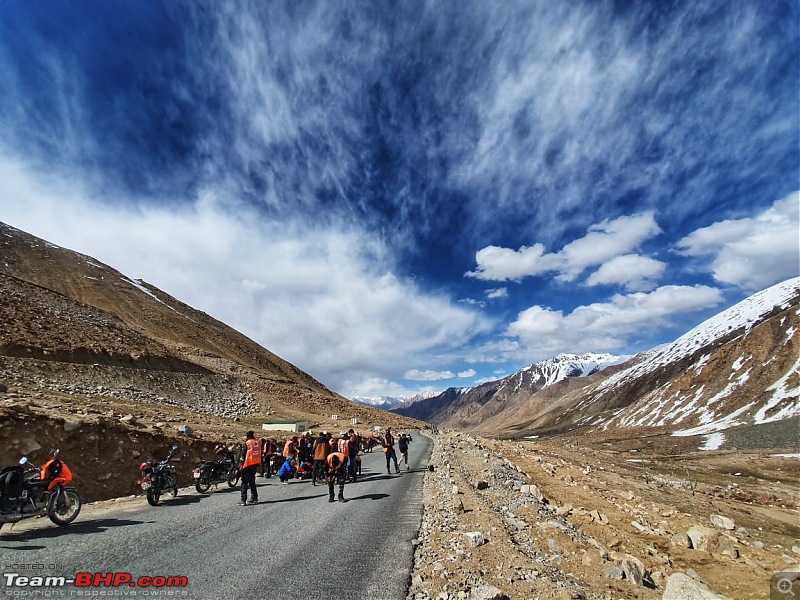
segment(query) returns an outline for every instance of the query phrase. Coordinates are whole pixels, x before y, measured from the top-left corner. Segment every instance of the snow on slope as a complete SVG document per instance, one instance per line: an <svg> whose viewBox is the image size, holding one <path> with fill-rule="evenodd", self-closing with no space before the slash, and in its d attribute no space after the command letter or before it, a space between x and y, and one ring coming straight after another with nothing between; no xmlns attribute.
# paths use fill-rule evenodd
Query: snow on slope
<svg viewBox="0 0 800 600"><path fill-rule="evenodd" d="M597 372L609 366L623 362L630 356L616 356L609 354L600 354L588 353L580 355L562 353L555 357L529 366L521 371L523 373L527 371L538 369L545 381L543 387L552 385L568 377L585 377Z"/></svg>
<svg viewBox="0 0 800 600"><path fill-rule="evenodd" d="M608 378L596 390L601 393L610 389L625 381L645 375L660 367L680 360L690 355L700 348L728 334L743 328L747 331L763 317L777 307L785 308L800 291L800 276L783 282L759 292L709 319L680 337L672 343L655 352L647 359Z"/></svg>

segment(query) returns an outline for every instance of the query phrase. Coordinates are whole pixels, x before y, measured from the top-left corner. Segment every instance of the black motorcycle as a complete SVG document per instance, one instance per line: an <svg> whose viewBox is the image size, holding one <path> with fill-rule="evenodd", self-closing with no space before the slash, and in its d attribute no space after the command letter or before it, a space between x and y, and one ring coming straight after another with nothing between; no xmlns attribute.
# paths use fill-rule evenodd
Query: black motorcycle
<svg viewBox="0 0 800 600"><path fill-rule="evenodd" d="M204 460L200 461L198 467L194 469L193 474L196 490L200 493L207 493L212 484L216 485L225 481L230 488L234 487L238 484L240 477L240 472L234 458L234 453L220 445L215 448L215 453L219 457L216 461Z"/></svg>
<svg viewBox="0 0 800 600"><path fill-rule="evenodd" d="M58 458L59 451L55 450L49 460L41 467L32 466L26 457L22 457L18 465L4 468L0 473L0 526L7 522L17 522L23 519L33 517L48 516L52 522L60 526L69 525L78 515L82 505L82 500L76 489L68 485L72 480L72 473L65 463Z"/></svg>
<svg viewBox="0 0 800 600"><path fill-rule="evenodd" d="M142 489L146 494L148 503L152 506L156 506L162 493L171 491L174 498L178 493L178 477L174 466L169 462L177 451L179 446L173 444L166 459L155 464L152 458L149 458L139 466L142 475L141 482Z"/></svg>

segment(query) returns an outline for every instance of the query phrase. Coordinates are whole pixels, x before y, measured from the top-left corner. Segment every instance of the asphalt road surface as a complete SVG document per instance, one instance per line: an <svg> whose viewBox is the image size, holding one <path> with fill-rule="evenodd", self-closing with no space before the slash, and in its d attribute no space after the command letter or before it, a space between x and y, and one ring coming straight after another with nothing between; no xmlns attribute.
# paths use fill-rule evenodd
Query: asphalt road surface
<svg viewBox="0 0 800 600"><path fill-rule="evenodd" d="M329 503L327 486L297 480L283 486L276 478L257 478L260 504L238 507L239 489L229 490L226 483L202 496L192 488L182 488L176 499L168 494L157 507L150 507L142 497L101 507L87 506L69 527L56 527L46 517L0 528L0 597L33 598L60 597L207 598L211 599L404 600L409 583L413 557L412 543L421 523L423 478L431 451L431 440L416 434L409 453L412 470L388 475L381 449L362 455L362 477L357 483L344 486L347 503ZM99 587L59 586L58 578L73 579L79 573L85 578L114 573L122 585L111 587L98 580ZM168 586L156 577L186 577L186 587ZM150 577L165 587L140 587L141 577ZM128 572L134 585L125 582Z"/></svg>

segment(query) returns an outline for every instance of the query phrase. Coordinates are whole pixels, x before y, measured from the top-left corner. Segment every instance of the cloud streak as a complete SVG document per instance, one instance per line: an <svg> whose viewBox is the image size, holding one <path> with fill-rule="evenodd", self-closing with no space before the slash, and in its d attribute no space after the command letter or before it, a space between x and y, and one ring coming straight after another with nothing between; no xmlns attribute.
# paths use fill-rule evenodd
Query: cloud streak
<svg viewBox="0 0 800 600"><path fill-rule="evenodd" d="M467 384L512 371L551 350L577 351L570 343L633 352L679 329L687 330L714 306L727 306L748 292L797 274L797 175L800 164L799 8L794 2L705 0L670 4L579 0L574 3L466 0L457 4L416 0L399 3L211 1L124 4L87 0L85 12L55 0L3 0L0 11L0 220L102 260L133 277L141 277L228 323L346 395L414 393L429 374L456 373ZM625 321L625 312L651 334L646 343ZM656 311L650 328L645 322L644 309Z"/></svg>

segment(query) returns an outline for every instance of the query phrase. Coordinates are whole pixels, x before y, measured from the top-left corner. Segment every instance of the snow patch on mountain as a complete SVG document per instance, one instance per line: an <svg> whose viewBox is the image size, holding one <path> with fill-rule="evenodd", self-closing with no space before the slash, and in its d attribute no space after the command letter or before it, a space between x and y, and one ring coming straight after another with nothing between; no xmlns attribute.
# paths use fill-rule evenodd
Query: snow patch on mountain
<svg viewBox="0 0 800 600"><path fill-rule="evenodd" d="M400 396L396 397L392 396L368 397L355 397L349 398L352 402L377 408L384 410L391 410L395 408L410 406L416 402L438 396L442 392L438 391L422 392L413 396Z"/></svg>
<svg viewBox="0 0 800 600"><path fill-rule="evenodd" d="M679 361L695 352L699 349L728 335L743 329L747 331L776 308L787 308L800 291L800 277L788 280L757 293L728 309L712 317L666 346L655 352L648 358L608 378L597 388L597 392L603 392L611 389L625 381L643 376L665 365ZM708 357L705 356L693 366L699 373Z"/></svg>
<svg viewBox="0 0 800 600"><path fill-rule="evenodd" d="M579 355L563 353L553 358L545 360L529 366L521 370L520 374L533 370L537 371L533 383L544 377L544 387L552 385L568 377L586 377L602 370L609 366L622 363L630 358L630 356L617 356L606 353L599 354L593 353L587 353Z"/></svg>

